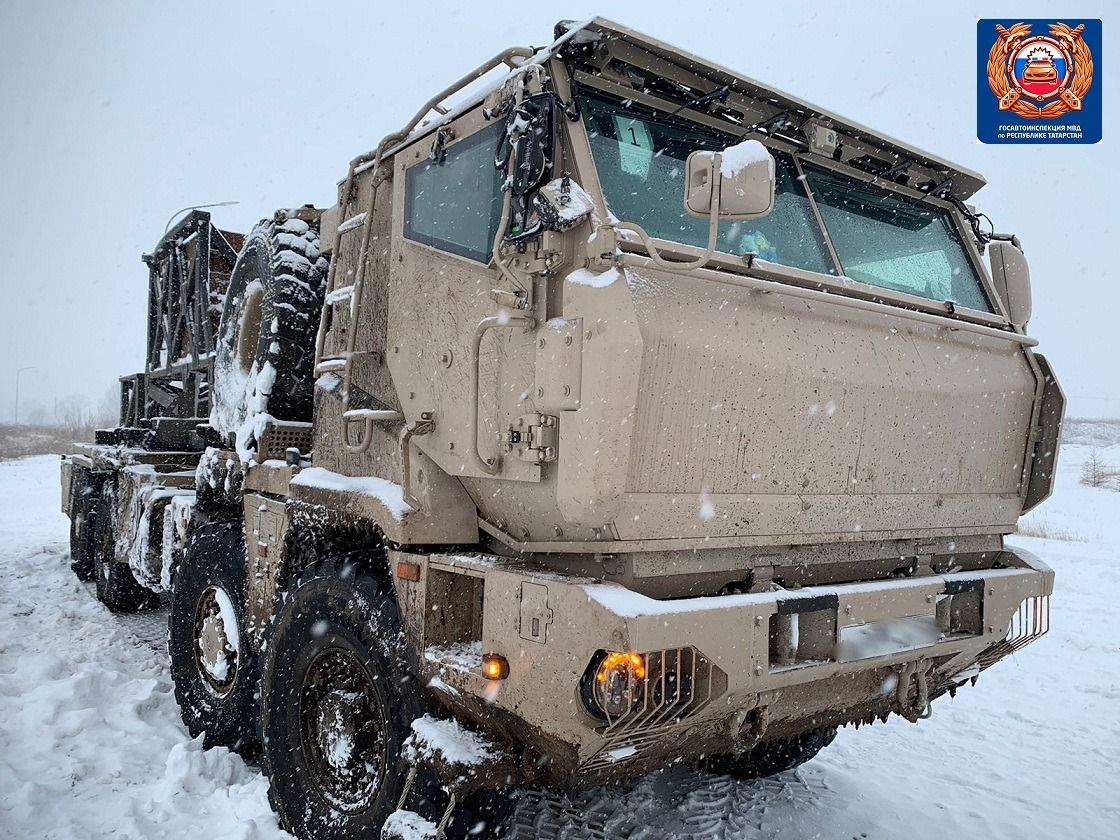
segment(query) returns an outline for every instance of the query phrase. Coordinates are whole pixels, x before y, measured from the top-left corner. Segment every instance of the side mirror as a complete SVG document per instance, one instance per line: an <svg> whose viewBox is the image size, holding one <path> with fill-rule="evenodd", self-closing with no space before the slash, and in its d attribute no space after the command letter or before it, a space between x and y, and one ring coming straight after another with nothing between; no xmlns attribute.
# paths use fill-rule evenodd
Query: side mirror
<svg viewBox="0 0 1120 840"><path fill-rule="evenodd" d="M707 218L715 212L721 220L740 220L760 218L769 214L774 206L776 180L774 159L765 146L757 140L746 140L721 152L697 151L690 154L686 163L686 176L684 203L686 211L695 217ZM719 196L718 208L713 208L713 196Z"/></svg>
<svg viewBox="0 0 1120 840"><path fill-rule="evenodd" d="M992 241L989 245L989 258L993 280L1007 310L1010 322L1017 328L1024 328L1029 321L1032 311L1032 298L1028 263L1022 251L1010 241Z"/></svg>

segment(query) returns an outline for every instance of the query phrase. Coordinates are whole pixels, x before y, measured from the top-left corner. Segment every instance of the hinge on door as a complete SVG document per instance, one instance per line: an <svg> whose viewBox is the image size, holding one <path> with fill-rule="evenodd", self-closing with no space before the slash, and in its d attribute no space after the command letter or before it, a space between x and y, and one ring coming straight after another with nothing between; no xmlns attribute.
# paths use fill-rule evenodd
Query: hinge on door
<svg viewBox="0 0 1120 840"><path fill-rule="evenodd" d="M454 139L454 132L450 129L445 127L437 129L429 154L428 159L436 165L439 166L444 163L446 156L446 145L449 141Z"/></svg>
<svg viewBox="0 0 1120 840"><path fill-rule="evenodd" d="M534 463L538 463L554 461L557 456L558 432L558 417L535 413L520 417L516 428L511 427L502 439L507 451L516 449L518 457L522 460Z"/></svg>
<svg viewBox="0 0 1120 840"><path fill-rule="evenodd" d="M500 305L512 309L523 310L528 308L527 294L522 290L490 289L489 297Z"/></svg>

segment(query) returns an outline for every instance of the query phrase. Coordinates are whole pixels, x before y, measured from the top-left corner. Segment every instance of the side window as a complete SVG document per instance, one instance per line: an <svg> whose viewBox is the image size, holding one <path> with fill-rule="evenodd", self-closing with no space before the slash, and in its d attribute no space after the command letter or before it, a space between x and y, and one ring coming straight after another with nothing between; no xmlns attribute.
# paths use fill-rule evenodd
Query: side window
<svg viewBox="0 0 1120 840"><path fill-rule="evenodd" d="M499 224L503 198L501 190L502 176L493 163L502 123L496 123L448 147L440 164L427 159L414 165L406 171L404 234L406 238L482 262L488 262Z"/></svg>

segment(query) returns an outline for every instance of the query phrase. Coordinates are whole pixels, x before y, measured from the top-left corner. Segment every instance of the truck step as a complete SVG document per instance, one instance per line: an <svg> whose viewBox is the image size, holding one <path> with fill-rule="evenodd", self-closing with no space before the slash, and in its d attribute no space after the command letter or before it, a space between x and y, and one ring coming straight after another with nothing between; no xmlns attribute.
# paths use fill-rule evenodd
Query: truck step
<svg viewBox="0 0 1120 840"><path fill-rule="evenodd" d="M331 357L322 359L315 367L315 373L317 376L329 372L341 372L346 368L347 362L346 358Z"/></svg>
<svg viewBox="0 0 1120 840"><path fill-rule="evenodd" d="M395 410L387 409L373 409L362 408L358 409L350 409L344 412L342 416L344 421L355 421L368 420L372 422L383 422L387 423L400 422L404 420L403 413Z"/></svg>
<svg viewBox="0 0 1120 840"><path fill-rule="evenodd" d="M327 294L324 302L329 305L336 305L344 301L349 300L353 297L354 289L354 285L348 285L334 290Z"/></svg>
<svg viewBox="0 0 1120 840"><path fill-rule="evenodd" d="M362 212L347 219L338 226L337 234L342 235L365 225L367 216L367 212Z"/></svg>

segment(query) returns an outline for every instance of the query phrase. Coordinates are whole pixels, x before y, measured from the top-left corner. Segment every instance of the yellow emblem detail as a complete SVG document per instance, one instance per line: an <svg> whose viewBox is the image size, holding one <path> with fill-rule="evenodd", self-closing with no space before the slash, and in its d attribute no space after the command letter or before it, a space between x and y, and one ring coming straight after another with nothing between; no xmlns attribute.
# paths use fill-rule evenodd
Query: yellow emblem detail
<svg viewBox="0 0 1120 840"><path fill-rule="evenodd" d="M998 102L999 109L1010 111L1025 119L1054 119L1081 108L1082 100L1092 83L1094 67L1092 53L1082 37L1084 24L1072 28L1062 22L1049 25L1050 36L1031 36L1031 26L1025 23L1017 23L1008 29L996 24L998 36L990 51L987 66L988 83ZM1015 74L1015 58L1036 43L1043 49L1030 53L1020 79ZM1065 75L1061 79L1053 57L1056 53L1064 61ZM1038 93L1037 86L1052 86L1054 90Z"/></svg>

